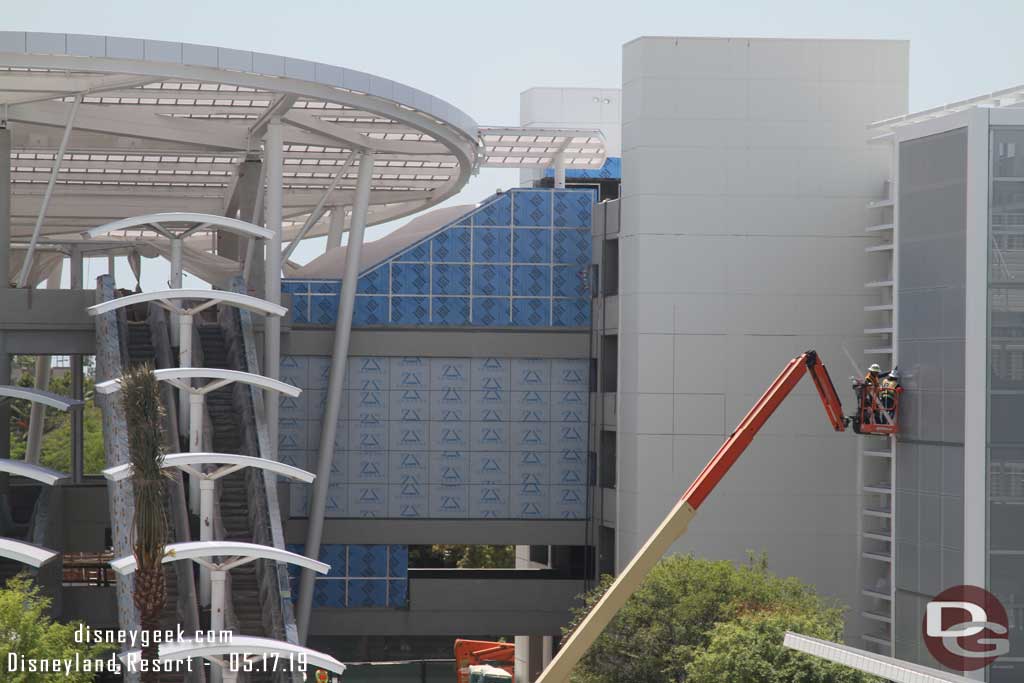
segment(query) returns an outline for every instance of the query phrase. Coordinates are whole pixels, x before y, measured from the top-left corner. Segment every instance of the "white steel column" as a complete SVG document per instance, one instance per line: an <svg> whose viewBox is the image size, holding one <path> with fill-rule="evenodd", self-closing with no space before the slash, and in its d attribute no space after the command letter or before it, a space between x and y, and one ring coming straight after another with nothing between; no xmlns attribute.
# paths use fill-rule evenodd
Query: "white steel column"
<svg viewBox="0 0 1024 683"><path fill-rule="evenodd" d="M189 436L189 452L203 452L202 440L205 394L197 391L188 392L181 390L181 395L187 395L188 406ZM200 486L198 478L194 476L189 476L189 507L193 514L200 514Z"/></svg>
<svg viewBox="0 0 1024 683"><path fill-rule="evenodd" d="M264 279L264 299L275 304L281 304L281 279L283 196L283 125L279 117L274 117L268 125L264 142L266 184L265 199L265 227L272 231L273 235L267 243ZM280 374L280 319L274 315L266 319L264 327L264 361L263 376L278 380ZM265 391L265 409L271 452L268 457L277 460L278 436L279 397L274 391Z"/></svg>
<svg viewBox="0 0 1024 683"><path fill-rule="evenodd" d="M10 251L10 163L0 164L0 288L7 288L11 285L9 265ZM6 121L0 118L0 159L10 160L12 136L10 130L6 125Z"/></svg>
<svg viewBox="0 0 1024 683"><path fill-rule="evenodd" d="M559 152L554 158L554 188L565 189L565 160L564 153Z"/></svg>
<svg viewBox="0 0 1024 683"><path fill-rule="evenodd" d="M356 191L351 223L342 289L340 296L326 404L318 453L317 474L309 514L309 523L305 549L306 556L315 559L319 556L326 502L334 453L334 444L341 404L359 271L359 262L368 210L374 163L373 152L364 152L360 158ZM315 578L313 571L304 569L301 578L296 618L300 643L304 644L307 638Z"/></svg>
<svg viewBox="0 0 1024 683"><path fill-rule="evenodd" d="M55 156L47 186L45 190L26 254L18 279L18 288L26 287L38 240L55 184L67 147L77 112L82 100L82 95L78 95L74 99L58 150Z"/></svg>
<svg viewBox="0 0 1024 683"><path fill-rule="evenodd" d="M38 464L40 455L45 417L45 405L33 401L30 411L29 426L25 457L26 462L33 464ZM51 378L52 356L37 356L35 369L34 384L35 389L47 390ZM57 264L48 278L47 289L60 289L63 266L63 258Z"/></svg>
<svg viewBox="0 0 1024 683"><path fill-rule="evenodd" d="M209 574L209 589L211 596L210 629L213 638L218 638L220 633L225 627L226 582L227 578L227 571L220 569L211 570L200 564L201 574L204 570ZM228 679L224 675L226 667L222 667L215 663L210 666L211 678L211 683L223 682ZM206 587L207 583L203 581L202 585ZM230 680L237 680L233 676Z"/></svg>
<svg viewBox="0 0 1024 683"><path fill-rule="evenodd" d="M200 541L213 541L213 511L215 503L215 480L207 478L200 479L190 474L189 481L198 480L200 495ZM211 617L211 629L218 630L213 625L213 615L217 607L215 588L211 588L211 581L215 580L213 575L217 572L212 572L202 564L200 564L200 601L202 605L212 604ZM220 609L223 610L223 596Z"/></svg>

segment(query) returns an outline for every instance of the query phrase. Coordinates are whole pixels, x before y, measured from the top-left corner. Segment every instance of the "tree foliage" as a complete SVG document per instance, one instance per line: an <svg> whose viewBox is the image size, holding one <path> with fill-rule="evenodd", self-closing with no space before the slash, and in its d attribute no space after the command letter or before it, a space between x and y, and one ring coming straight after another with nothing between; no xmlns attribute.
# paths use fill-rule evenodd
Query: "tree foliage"
<svg viewBox="0 0 1024 683"><path fill-rule="evenodd" d="M877 679L785 649L781 638L787 629L834 641L841 639L843 609L820 598L813 589L794 578L779 578L769 572L764 556L752 558L749 565L738 567L727 561L713 561L678 555L663 559L594 644L572 674L574 683L635 683L675 681L694 683L867 683ZM584 607L577 610L566 634L576 626L612 583L612 577L604 577L600 585L584 596Z"/></svg>
<svg viewBox="0 0 1024 683"><path fill-rule="evenodd" d="M94 673L82 670L72 670L68 675L25 671L20 667L20 662L51 660L74 660L77 652L81 660L109 659L110 646L76 642L74 634L79 625L75 623L62 623L54 621L48 614L51 600L43 595L27 574L23 573L8 580L5 588L0 591L0 632L4 633L0 641L0 662L4 663L4 681L11 683L40 683L58 679L75 683L86 683L94 680ZM16 670L7 670L8 657L13 653L17 655L19 664Z"/></svg>
<svg viewBox="0 0 1024 683"><path fill-rule="evenodd" d="M40 464L63 472L71 472L71 417L69 413L46 407L40 456ZM99 474L105 466L101 410L92 399L94 385L93 366L87 361L83 386L86 404L83 410L84 430L84 473L89 474ZM25 459L31 402L26 401L11 401L11 412L10 453L13 459ZM34 386L35 356L18 355L14 357L13 366L16 385L30 388ZM54 371L47 390L65 396L71 396L71 373Z"/></svg>
<svg viewBox="0 0 1024 683"><path fill-rule="evenodd" d="M514 546L494 545L446 545L439 544L428 546L410 546L410 566L418 568L453 568L466 569L489 568L513 568L515 564L515 553Z"/></svg>

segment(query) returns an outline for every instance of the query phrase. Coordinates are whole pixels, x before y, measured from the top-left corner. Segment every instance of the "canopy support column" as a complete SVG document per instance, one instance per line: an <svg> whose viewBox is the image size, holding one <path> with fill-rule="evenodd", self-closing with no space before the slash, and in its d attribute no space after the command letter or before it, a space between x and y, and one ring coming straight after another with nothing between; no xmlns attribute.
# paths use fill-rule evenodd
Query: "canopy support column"
<svg viewBox="0 0 1024 683"><path fill-rule="evenodd" d="M373 152L364 152L360 158L356 191L346 257L346 269L339 302L338 316L331 362L327 399L318 454L317 472L309 515L309 525L305 548L306 557L315 558L319 556L326 502L334 453L334 445L346 370L359 269L360 256L367 218L374 163ZM296 619L300 643L306 643L312 603L315 576L312 571L302 570Z"/></svg>
<svg viewBox="0 0 1024 683"><path fill-rule="evenodd" d="M10 224L11 205L10 200L10 163L0 165L0 288L7 288L11 285L10 274L10 247L11 243ZM0 119L0 159L10 159L12 135L5 120Z"/></svg>
<svg viewBox="0 0 1024 683"><path fill-rule="evenodd" d="M82 95L78 94L74 99L58 150L54 157L54 161L39 211L30 239L29 245L22 265L17 284L19 288L24 288L27 284L40 233L48 208L73 127L76 115L82 100Z"/></svg>
<svg viewBox="0 0 1024 683"><path fill-rule="evenodd" d="M211 595L210 629L213 638L219 638L219 633L225 629L225 612L227 571L220 569L210 570L201 565L201 569L209 573L209 588ZM225 668L215 663L211 667L211 683L218 683L227 680L227 676L223 676ZM207 585L205 581L202 585Z"/></svg>
<svg viewBox="0 0 1024 683"><path fill-rule="evenodd" d="M564 153L559 152L554 158L554 187L557 189L565 189L566 176L565 161Z"/></svg>
<svg viewBox="0 0 1024 683"><path fill-rule="evenodd" d="M186 392L182 389L182 394L187 394L189 417L189 452L202 452L203 448L202 443L203 420L205 403L205 395L197 391ZM190 497L189 506L194 514L200 514L200 487L198 477L189 476L189 493Z"/></svg>
<svg viewBox="0 0 1024 683"><path fill-rule="evenodd" d="M281 304L281 278L283 199L283 126L280 117L274 116L268 125L264 142L266 183L265 200L265 227L273 233L266 246L264 281L265 285L264 299L275 304ZM264 328L264 376L277 380L280 375L280 319L274 316L267 319ZM271 452L266 455L277 461L278 436L279 398L274 391L266 391L265 396L265 409Z"/></svg>
<svg viewBox="0 0 1024 683"><path fill-rule="evenodd" d="M190 480L199 479L200 501L200 541L213 541L213 512L215 501L215 480L207 478L199 478L190 473ZM208 568L200 563L200 600L203 605L210 604L214 606L211 616L216 608L217 603L210 585L214 575ZM218 630L212 624L213 616L211 618L211 630Z"/></svg>

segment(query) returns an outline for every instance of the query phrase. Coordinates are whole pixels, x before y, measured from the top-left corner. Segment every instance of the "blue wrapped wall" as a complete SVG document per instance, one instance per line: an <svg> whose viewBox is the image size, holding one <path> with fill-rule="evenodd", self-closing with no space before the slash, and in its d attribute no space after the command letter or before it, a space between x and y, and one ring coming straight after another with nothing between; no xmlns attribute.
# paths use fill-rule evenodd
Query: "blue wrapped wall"
<svg viewBox="0 0 1024 683"><path fill-rule="evenodd" d="M315 578L314 607L357 608L372 608L376 607L403 608L408 607L408 545L364 545L322 544L318 560L330 565L329 574ZM288 565L292 583L292 598L296 599L300 568L294 565ZM304 555L304 544L289 544L286 549Z"/></svg>
<svg viewBox="0 0 1024 683"><path fill-rule="evenodd" d="M591 229L595 192L589 189L515 189L492 197L474 210L359 275L353 326L590 327L589 271L591 260ZM281 289L292 297L291 322L302 325L335 325L341 281L286 279Z"/></svg>
<svg viewBox="0 0 1024 683"><path fill-rule="evenodd" d="M336 442L325 516L331 517L586 519L589 364L586 359L433 358L419 357L351 357ZM305 390L299 398L282 398L279 443L280 461L315 471L330 362L325 356L288 356L282 359L281 379ZM294 483L289 497L292 517L308 516L310 486Z"/></svg>

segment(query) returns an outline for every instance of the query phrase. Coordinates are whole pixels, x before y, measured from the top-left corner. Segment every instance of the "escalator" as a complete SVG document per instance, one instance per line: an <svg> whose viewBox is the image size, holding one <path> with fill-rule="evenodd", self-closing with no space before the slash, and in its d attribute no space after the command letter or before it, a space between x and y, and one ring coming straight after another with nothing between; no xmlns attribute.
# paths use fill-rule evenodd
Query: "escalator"
<svg viewBox="0 0 1024 683"><path fill-rule="evenodd" d="M285 565L260 559L229 571L226 626L239 635L263 637L298 644ZM215 533L222 539L285 548L275 479L261 470L243 469L218 480L218 506L214 517ZM97 316L97 377L116 377L130 364L150 362L158 369L177 366L177 357L170 345L168 313L152 303L143 310L136 309ZM204 450L260 457L270 449L268 429L258 417L263 415L263 393L247 384L231 384L205 395L206 416ZM259 373L251 317L230 306L205 310L193 320L193 365ZM168 563L168 595L161 627L183 625L186 630L209 627L209 616L198 612L192 562ZM169 511L174 533L173 543L198 537L198 518L188 515L185 490L180 478L170 486ZM116 554L130 553L131 499L114 487L110 492ZM113 429L103 431L109 466L127 461L126 440L118 436L128 428L115 403L101 406ZM177 402L169 385L165 385L163 401L168 411L168 452L188 450L187 438L179 438L177 427ZM246 673L241 680L251 682L292 681L291 675ZM113 287L102 276L98 283L102 301L114 297ZM130 596L119 586L119 603L130 602ZM180 677L161 676L163 681L187 680Z"/></svg>
<svg viewBox="0 0 1024 683"><path fill-rule="evenodd" d="M249 563L230 571L231 597L236 624L231 625L238 634L269 637L265 632L255 563ZM226 541L254 542L250 519L246 477L250 475L247 469L225 476L219 483L219 510ZM243 453L241 427L235 405L235 385L229 385L207 394L206 405L212 429L212 451L222 453ZM204 366L211 368L237 369L229 360L223 329L216 323L205 323L197 326Z"/></svg>

